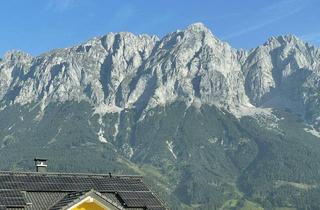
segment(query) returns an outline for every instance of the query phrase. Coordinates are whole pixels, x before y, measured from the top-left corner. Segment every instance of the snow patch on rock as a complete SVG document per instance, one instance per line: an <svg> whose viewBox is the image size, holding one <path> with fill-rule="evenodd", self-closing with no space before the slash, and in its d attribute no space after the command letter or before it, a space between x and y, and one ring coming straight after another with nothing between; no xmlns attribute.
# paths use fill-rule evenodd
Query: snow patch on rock
<svg viewBox="0 0 320 210"><path fill-rule="evenodd" d="M320 138L320 132L315 129L315 128L311 126L311 128L304 128L305 131L312 134L313 135L319 138Z"/></svg>
<svg viewBox="0 0 320 210"><path fill-rule="evenodd" d="M170 151L174 158L175 159L177 159L176 153L175 155L173 148L174 150L174 146L172 141L166 141L167 147L169 151Z"/></svg>
<svg viewBox="0 0 320 210"><path fill-rule="evenodd" d="M11 125L8 129L9 132L15 125L15 123Z"/></svg>
<svg viewBox="0 0 320 210"><path fill-rule="evenodd" d="M119 133L119 129L120 119L120 115L119 113L117 121L114 126L115 130L115 132L113 136L114 138L114 140L115 142Z"/></svg>
<svg viewBox="0 0 320 210"><path fill-rule="evenodd" d="M107 139L104 137L104 134L105 132L103 128L105 127L105 125L102 118L102 115L99 115L98 122L98 123L100 126L99 131L97 133L99 141L103 143L108 143Z"/></svg>
<svg viewBox="0 0 320 210"><path fill-rule="evenodd" d="M99 141L103 143L108 143L107 139L104 137L104 130L103 132L102 128L100 128L98 133L97 133Z"/></svg>

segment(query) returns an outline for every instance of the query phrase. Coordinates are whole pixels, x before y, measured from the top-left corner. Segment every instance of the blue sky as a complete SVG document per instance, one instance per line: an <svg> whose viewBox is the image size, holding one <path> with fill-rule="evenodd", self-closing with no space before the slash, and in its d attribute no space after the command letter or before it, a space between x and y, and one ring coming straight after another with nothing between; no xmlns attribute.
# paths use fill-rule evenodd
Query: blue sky
<svg viewBox="0 0 320 210"><path fill-rule="evenodd" d="M265 42L269 37L284 34L293 34L320 47L320 0L314 0L6 0L1 2L0 13L1 28L0 33L0 58L7 51L11 49L19 49L27 52L35 56L43 52L56 48L68 47L82 42L95 36L103 35L109 32L129 31L137 34L144 33L162 36L177 29L182 29L195 22L202 22L219 38L230 43L233 47L249 49Z"/></svg>

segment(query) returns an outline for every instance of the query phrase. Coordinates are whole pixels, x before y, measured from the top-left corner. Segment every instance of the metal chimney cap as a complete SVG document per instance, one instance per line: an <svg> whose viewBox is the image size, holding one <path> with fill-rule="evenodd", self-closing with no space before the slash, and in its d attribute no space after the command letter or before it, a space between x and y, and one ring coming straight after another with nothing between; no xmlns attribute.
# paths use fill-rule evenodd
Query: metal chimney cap
<svg viewBox="0 0 320 210"><path fill-rule="evenodd" d="M34 158L34 161L47 161L47 159L41 158Z"/></svg>

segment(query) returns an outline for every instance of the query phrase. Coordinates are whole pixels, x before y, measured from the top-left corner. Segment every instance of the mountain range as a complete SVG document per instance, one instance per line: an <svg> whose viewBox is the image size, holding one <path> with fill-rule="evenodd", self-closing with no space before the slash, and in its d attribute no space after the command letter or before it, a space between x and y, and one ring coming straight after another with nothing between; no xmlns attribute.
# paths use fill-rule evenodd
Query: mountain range
<svg viewBox="0 0 320 210"><path fill-rule="evenodd" d="M13 50L6 53L0 62L0 169L5 170L33 170L32 160L35 155L49 158L52 171L135 173L143 175L148 183L156 190L172 209L320 209L320 89L320 49L292 35L272 37L262 45L250 50L236 49L218 39L202 23L195 23L183 30L179 30L162 37L143 35L136 35L127 32L113 33L91 39L74 47L58 49L33 57L25 52Z"/></svg>

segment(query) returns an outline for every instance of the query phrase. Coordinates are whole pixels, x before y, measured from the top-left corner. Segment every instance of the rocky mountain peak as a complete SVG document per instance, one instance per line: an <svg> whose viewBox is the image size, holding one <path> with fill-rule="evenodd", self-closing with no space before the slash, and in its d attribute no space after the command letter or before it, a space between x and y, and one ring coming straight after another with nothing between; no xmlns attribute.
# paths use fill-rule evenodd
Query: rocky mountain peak
<svg viewBox="0 0 320 210"><path fill-rule="evenodd" d="M292 44L303 43L303 41L298 38L298 37L294 35L289 34L287 35L274 36L268 39L268 41L263 45L276 45L274 44L281 45L285 45Z"/></svg>
<svg viewBox="0 0 320 210"><path fill-rule="evenodd" d="M278 103L283 94L289 97L287 102L300 101L292 109L303 111L307 93L298 92L306 87L313 90L313 83L317 84L319 71L319 51L292 35L272 37L264 44L249 52L235 49L218 39L201 23L196 23L189 26L184 30L171 33L161 39L155 36L143 35L135 35L129 32L111 33L101 37L94 38L82 44L69 48L59 49L46 53L34 58L27 54L19 51L8 52L0 66L0 73L3 77L0 82L2 103L8 101L23 104L38 101L45 101L45 105L52 101L87 100L95 107L103 107L104 112L114 108L121 110L127 108L137 108L142 110L180 100L190 104L212 104L233 110L243 107L252 107L250 103L260 106L267 104L271 107ZM287 91L297 90L295 97L299 99L288 96Z"/></svg>
<svg viewBox="0 0 320 210"><path fill-rule="evenodd" d="M7 52L6 52L4 56L4 62L23 63L30 63L32 61L33 57L27 53L19 50L11 50Z"/></svg>
<svg viewBox="0 0 320 210"><path fill-rule="evenodd" d="M195 23L194 23L190 25L186 28L186 31L199 32L211 33L211 32L203 23L199 22Z"/></svg>

